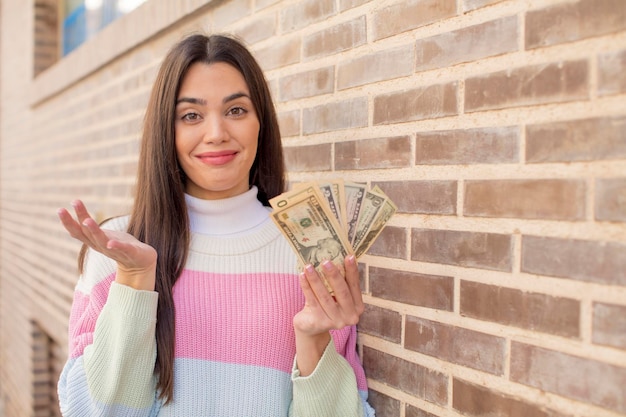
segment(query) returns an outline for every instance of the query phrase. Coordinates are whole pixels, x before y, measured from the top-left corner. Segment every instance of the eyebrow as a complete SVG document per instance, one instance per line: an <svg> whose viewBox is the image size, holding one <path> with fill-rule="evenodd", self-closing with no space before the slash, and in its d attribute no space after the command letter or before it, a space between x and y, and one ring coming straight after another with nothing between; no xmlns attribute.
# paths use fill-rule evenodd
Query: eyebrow
<svg viewBox="0 0 626 417"><path fill-rule="evenodd" d="M199 98L187 97L182 97L176 100L176 105L183 103L188 103L202 105L206 105L207 101L203 99ZM245 98L251 99L249 95L243 92L237 92L225 97L222 101L223 105L224 104L242 97L247 97Z"/></svg>

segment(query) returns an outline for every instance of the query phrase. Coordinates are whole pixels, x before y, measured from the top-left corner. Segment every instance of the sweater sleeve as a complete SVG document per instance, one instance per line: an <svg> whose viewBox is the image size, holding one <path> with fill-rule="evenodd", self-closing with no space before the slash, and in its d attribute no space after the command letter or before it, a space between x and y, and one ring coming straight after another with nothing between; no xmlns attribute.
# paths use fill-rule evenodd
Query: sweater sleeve
<svg viewBox="0 0 626 417"><path fill-rule="evenodd" d="M306 377L301 377L297 368L295 359L292 372L293 392L293 399L289 413L290 417L314 417L318 416L339 417L374 417L374 411L367 402L367 389L363 370L356 353L356 327L352 326L338 331L332 332L333 342L328 344L314 372Z"/></svg>
<svg viewBox="0 0 626 417"><path fill-rule="evenodd" d="M62 413L65 417L109 416L128 417L144 417L156 415L158 406L156 399L156 380L154 373L156 354L156 341L155 336L158 293L149 291L141 291L113 282L114 273L98 281L89 283L90 277L82 277L76 289L70 317L70 357L64 367L58 384L59 400ZM106 263L101 263L101 272L107 270Z"/></svg>

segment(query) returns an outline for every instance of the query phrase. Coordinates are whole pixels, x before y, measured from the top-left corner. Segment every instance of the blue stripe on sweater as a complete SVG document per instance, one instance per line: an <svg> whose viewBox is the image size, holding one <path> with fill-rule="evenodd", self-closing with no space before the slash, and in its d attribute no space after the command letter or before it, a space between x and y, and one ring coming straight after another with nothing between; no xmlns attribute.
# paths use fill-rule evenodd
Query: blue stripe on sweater
<svg viewBox="0 0 626 417"><path fill-rule="evenodd" d="M249 365L230 364L182 358L175 359L175 385L173 402L161 408L156 399L151 409L134 409L118 405L109 405L93 402L87 388L87 381L82 362L82 357L70 360L66 365L59 381L59 398L62 408L62 412L65 417L100 417L105 416L128 417L179 417L183 416L204 417L287 417L292 395L291 375L277 370ZM367 392L361 392L366 417L374 417L374 410L366 403ZM208 381L218 381L212 385L208 385Z"/></svg>

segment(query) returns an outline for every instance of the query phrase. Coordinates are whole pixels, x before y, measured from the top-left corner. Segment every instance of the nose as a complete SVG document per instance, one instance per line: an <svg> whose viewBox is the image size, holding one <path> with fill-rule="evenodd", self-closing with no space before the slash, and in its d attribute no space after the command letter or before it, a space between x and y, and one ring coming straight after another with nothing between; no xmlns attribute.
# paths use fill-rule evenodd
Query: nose
<svg viewBox="0 0 626 417"><path fill-rule="evenodd" d="M229 137L225 122L222 118L216 115L216 116L207 117L205 124L206 129L205 130L203 140L206 143L216 143L218 144L228 140Z"/></svg>

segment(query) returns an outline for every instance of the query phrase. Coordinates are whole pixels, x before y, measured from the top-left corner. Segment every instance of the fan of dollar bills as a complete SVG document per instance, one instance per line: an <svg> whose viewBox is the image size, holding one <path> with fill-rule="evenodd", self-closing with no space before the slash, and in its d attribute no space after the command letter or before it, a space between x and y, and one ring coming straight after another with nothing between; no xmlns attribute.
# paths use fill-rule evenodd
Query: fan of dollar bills
<svg viewBox="0 0 626 417"><path fill-rule="evenodd" d="M376 186L370 189L364 184L335 180L327 182L310 182L296 184L293 189L270 200L273 210L271 214L272 219L290 243L298 257L302 266L311 264L317 269L324 260L330 260L341 268L346 255L353 254L358 258L368 250L397 209L396 205Z"/></svg>

